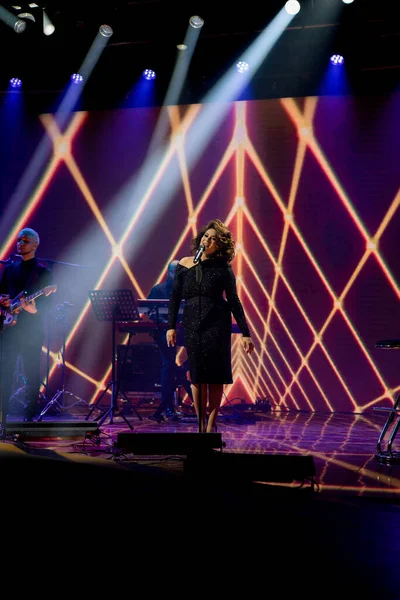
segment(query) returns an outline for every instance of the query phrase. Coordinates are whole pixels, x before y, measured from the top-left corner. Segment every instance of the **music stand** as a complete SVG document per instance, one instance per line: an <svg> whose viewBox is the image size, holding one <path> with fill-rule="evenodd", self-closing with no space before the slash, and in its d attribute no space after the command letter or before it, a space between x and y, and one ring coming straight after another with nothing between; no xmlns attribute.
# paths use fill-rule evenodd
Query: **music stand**
<svg viewBox="0 0 400 600"><path fill-rule="evenodd" d="M123 414L119 410L117 404L118 389L115 377L116 369L115 323L123 321L139 321L140 318L137 306L131 290L127 289L120 289L118 290L97 290L89 291L89 296L95 315L99 321L112 321L112 337L111 360L112 372L111 379L106 388L91 409L85 419L88 420L93 411L97 406L104 394L111 388L111 399L110 408L106 410L98 422L99 427L109 415L110 423L112 425L114 413L118 412L132 431L133 427Z"/></svg>

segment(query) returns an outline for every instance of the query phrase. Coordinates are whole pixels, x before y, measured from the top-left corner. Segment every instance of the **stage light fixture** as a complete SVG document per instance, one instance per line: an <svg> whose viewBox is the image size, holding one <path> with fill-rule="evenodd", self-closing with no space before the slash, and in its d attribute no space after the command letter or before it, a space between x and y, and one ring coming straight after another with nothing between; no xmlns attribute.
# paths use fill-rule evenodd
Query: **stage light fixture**
<svg viewBox="0 0 400 600"><path fill-rule="evenodd" d="M5 8L0 5L0 20L2 21L10 27L13 28L16 33L22 33L26 28L26 22L19 18L14 14Z"/></svg>
<svg viewBox="0 0 400 600"><path fill-rule="evenodd" d="M190 26L191 26L196 29L200 28L204 25L204 21L200 16L196 15L190 17L189 22Z"/></svg>
<svg viewBox="0 0 400 600"><path fill-rule="evenodd" d="M10 83L11 87L16 88L20 88L22 85L22 81L18 78L12 78L11 80L10 78Z"/></svg>
<svg viewBox="0 0 400 600"><path fill-rule="evenodd" d="M239 61L236 66L237 70L239 73L243 73L247 71L249 69L249 65L247 62L243 61Z"/></svg>
<svg viewBox="0 0 400 600"><path fill-rule="evenodd" d="M345 4L350 4L354 2L354 0L343 0L341 1Z"/></svg>
<svg viewBox="0 0 400 600"><path fill-rule="evenodd" d="M154 71L150 69L145 69L143 72L143 77L149 81L155 79L156 75Z"/></svg>
<svg viewBox="0 0 400 600"><path fill-rule="evenodd" d="M99 29L99 33L104 37L108 38L112 36L113 34L113 29L108 25L105 24L101 25Z"/></svg>
<svg viewBox="0 0 400 600"><path fill-rule="evenodd" d="M45 10L43 8L43 31L44 35L48 36L53 34L55 30L55 27L53 23L52 23Z"/></svg>
<svg viewBox="0 0 400 600"><path fill-rule="evenodd" d="M74 73L71 77L71 81L76 84L79 84L83 82L83 76L77 73Z"/></svg>
<svg viewBox="0 0 400 600"><path fill-rule="evenodd" d="M36 22L36 20L33 14L27 12L23 12L16 15L21 19L26 19L31 21Z"/></svg>
<svg viewBox="0 0 400 600"><path fill-rule="evenodd" d="M295 15L300 11L301 7L300 3L296 0L288 0L285 5L285 9L287 13L291 15Z"/></svg>
<svg viewBox="0 0 400 600"><path fill-rule="evenodd" d="M16 33L21 33L25 31L26 29L26 22L20 19L18 19L15 23L13 28Z"/></svg>
<svg viewBox="0 0 400 600"><path fill-rule="evenodd" d="M188 49L186 48L188 48L186 44L178 44L177 47L178 50L183 51Z"/></svg>
<svg viewBox="0 0 400 600"><path fill-rule="evenodd" d="M343 64L344 62L344 58L342 55L338 54L335 54L331 56L330 61L333 65L338 66Z"/></svg>

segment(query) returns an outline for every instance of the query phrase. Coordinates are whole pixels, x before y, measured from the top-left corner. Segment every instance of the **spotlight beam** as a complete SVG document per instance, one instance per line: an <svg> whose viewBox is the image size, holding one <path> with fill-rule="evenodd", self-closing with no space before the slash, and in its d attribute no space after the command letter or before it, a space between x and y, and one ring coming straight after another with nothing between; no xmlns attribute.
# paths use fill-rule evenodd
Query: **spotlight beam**
<svg viewBox="0 0 400 600"><path fill-rule="evenodd" d="M188 49L184 50L179 50L175 66L167 92L163 104L156 128L149 147L148 155L151 156L157 146L158 147L163 139L168 128L168 118L165 107L178 105L180 95L186 78L189 67L199 36L201 30L188 26L183 45Z"/></svg>

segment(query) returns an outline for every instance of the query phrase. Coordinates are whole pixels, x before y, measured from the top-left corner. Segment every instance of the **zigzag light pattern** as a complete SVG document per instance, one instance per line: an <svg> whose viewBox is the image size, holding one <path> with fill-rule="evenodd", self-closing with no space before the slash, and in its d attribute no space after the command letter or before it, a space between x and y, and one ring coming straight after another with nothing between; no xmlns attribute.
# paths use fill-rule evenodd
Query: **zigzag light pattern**
<svg viewBox="0 0 400 600"><path fill-rule="evenodd" d="M40 119L53 145L53 155L37 189L33 193L18 221L1 249L2 256L8 251L17 231L24 226L40 202L60 163L64 164L103 233L105 243L110 247L109 260L92 288L101 289L118 260L137 297L146 296L138 274L133 272L125 248L126 241L141 225L141 216L174 159L178 162L187 213L187 223L169 252L163 268L154 282L161 280L170 261L185 250L188 237L195 235L217 190L218 184L228 169L233 167L235 191L228 209L224 215L217 211L229 227L235 230L237 253L234 266L236 272L238 292L245 307L256 348L254 356L246 356L241 350L238 337L234 338L232 352L234 383L226 387L225 394L232 397L243 392L244 387L251 402L258 397L268 397L277 408L315 410L315 393L326 410L335 411L335 404L323 375L312 364L314 353L319 351L334 375L352 411L359 412L386 400L392 401L400 386L390 388L346 310L344 302L370 257L374 257L392 292L400 299L399 285L380 251L379 242L398 212L400 205L400 190L396 193L374 234L370 234L361 217L356 211L342 183L328 162L315 135L313 122L318 106L318 98L306 98L303 111L294 99L281 99L281 106L296 129L298 141L287 202L280 194L267 165L259 155L249 133L247 121L251 103L239 102L233 104L232 134L201 195L196 199L193 191L191 167L188 163L186 151L187 135L201 110L201 105L189 107L183 117L177 107L168 108L171 128L170 142L163 158L119 239L112 234L99 202L94 196L74 157L73 143L79 143L78 135L85 123L86 113L77 113L64 133L59 130L53 116L44 114ZM319 167L363 239L365 250L341 292L337 294L306 240L295 218L296 201L300 193L305 160L309 152L313 155ZM347 329L348 335L356 342L382 392L367 401L357 398L348 382L349 377L335 363L331 350L324 337L335 316L340 316ZM317 329L285 271L289 236L294 236L330 299L331 306L322 325ZM275 253L263 232L261 217L254 212L251 198L246 196L246 180L250 164L282 217L283 226L278 249ZM304 322L313 340L306 349L293 331L291 323L281 312L279 290L285 290L295 306L295 318ZM109 364L100 376L86 373L71 359L67 365L72 373L93 385L92 403L106 386L110 373ZM274 273L271 290L266 287L264 274L253 259L249 234L256 239ZM86 301L67 338L67 349L84 324L91 304ZM275 330L278 325L297 357L295 365L282 348ZM260 309L260 298L267 307L266 312ZM50 375L54 374L56 366L52 353L53 364ZM310 383L305 385L303 377L306 373Z"/></svg>

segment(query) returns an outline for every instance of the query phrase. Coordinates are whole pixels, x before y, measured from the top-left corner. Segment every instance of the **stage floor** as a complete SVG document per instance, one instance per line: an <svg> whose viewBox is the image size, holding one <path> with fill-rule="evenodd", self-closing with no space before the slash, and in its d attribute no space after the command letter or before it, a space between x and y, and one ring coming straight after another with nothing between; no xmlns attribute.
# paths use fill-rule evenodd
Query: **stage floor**
<svg viewBox="0 0 400 600"><path fill-rule="evenodd" d="M400 498L400 461L385 465L377 459L377 442L387 416L387 412L373 411L368 414L338 413L320 413L271 411L263 412L229 407L221 412L218 423L218 428L223 444L222 452L264 455L312 456L316 467L315 479L319 493L324 495L380 498L397 503ZM49 436L41 431L36 437L31 431L27 436L23 428L22 435L12 441L9 435L7 441L39 450L43 449L74 456L74 460L79 460L79 456L89 456L113 462L151 464L178 474L182 471L184 457L155 454L150 456L119 451L116 446L120 432L173 434L184 433L197 433L197 425L193 410L189 407L184 407L179 411L180 420L176 422L167 420L158 424L148 418L154 411L153 405L134 405L134 409L125 406L119 415L114 415L111 424L109 416L104 420L95 436L89 435L83 440L85 428L77 430L77 439L67 433L49 430ZM86 421L89 409L83 405L72 409L45 415L42 419L44 429L58 422L93 426L104 414L96 408ZM11 428L22 419L12 414L8 419ZM396 438L392 450L396 452ZM21 426L30 429L30 423ZM387 447L382 443L381 451Z"/></svg>
<svg viewBox="0 0 400 600"><path fill-rule="evenodd" d="M316 485L270 481L249 482L232 466L220 472L221 477L208 479L202 471L197 479L185 467L185 456L165 454L147 455L130 453L118 447L118 435L193 433L199 437L193 412L185 407L179 422L166 421L159 424L148 419L155 406L142 404L134 410L125 405L123 413L133 430L119 414L97 426L97 420L104 414L96 409L86 422L87 406L44 417L42 423L45 433L35 437L36 429L14 417L9 418L8 427L20 429L20 434L3 437L0 449L2 488L10 491L7 512L15 539L26 535L24 513L27 505L39 524L40 539L48 541L54 535L80 540L83 548L89 546L96 568L109 549L125 554L127 546L137 575L150 568L154 582L169 585L179 571L180 586L187 575L195 586L193 559L209 562L212 555L223 577L223 591L237 594L238 586L244 585L248 592L278 591L282 597L290 597L306 586L311 594L340 593L344 599L362 595L366 598L398 597L400 588L399 552L400 546L400 465L380 465L375 456L378 438L387 415L377 411L366 414L283 412L255 412L230 408L221 411L218 430L225 448L215 451L227 455L312 457L316 468ZM73 433L58 435L65 423L70 423ZM160 580L158 576L162 571L168 579ZM22 523L17 534L15 523Z"/></svg>

